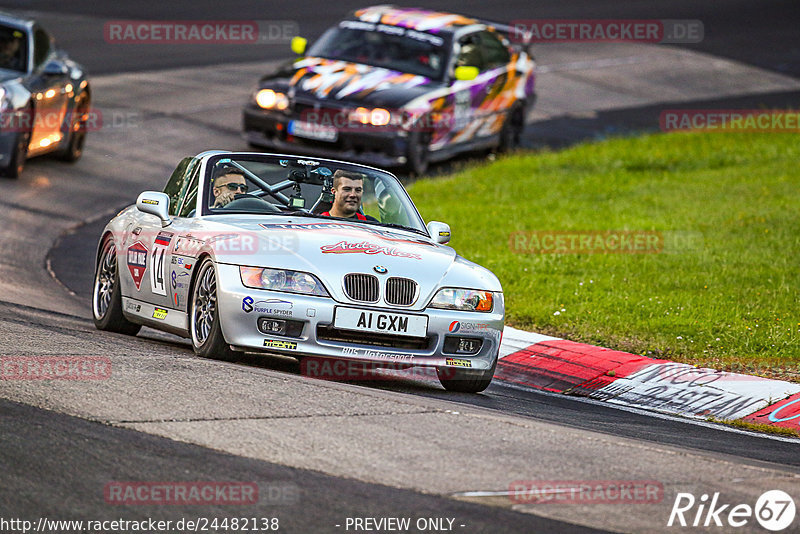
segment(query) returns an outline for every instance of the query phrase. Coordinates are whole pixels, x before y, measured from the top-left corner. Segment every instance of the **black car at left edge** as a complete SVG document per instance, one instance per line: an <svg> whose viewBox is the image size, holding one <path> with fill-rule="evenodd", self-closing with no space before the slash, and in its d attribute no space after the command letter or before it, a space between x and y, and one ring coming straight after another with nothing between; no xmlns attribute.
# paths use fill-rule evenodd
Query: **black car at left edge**
<svg viewBox="0 0 800 534"><path fill-rule="evenodd" d="M243 111L244 137L253 146L279 151L353 160L382 167L402 166L416 175L425 172L429 162L442 161L464 151L488 148L506 149L518 144L527 111L535 100L534 64L526 43L514 38L511 27L463 16L413 8L377 6L360 9L325 32L306 52L306 39L294 38L291 49L300 56L263 77Z"/></svg>
<svg viewBox="0 0 800 534"><path fill-rule="evenodd" d="M56 47L52 36L35 21L16 17L6 13L0 13L0 174L16 179L21 173L27 158L52 153L67 161L76 161L82 154L90 111L91 98L89 84L84 69Z"/></svg>

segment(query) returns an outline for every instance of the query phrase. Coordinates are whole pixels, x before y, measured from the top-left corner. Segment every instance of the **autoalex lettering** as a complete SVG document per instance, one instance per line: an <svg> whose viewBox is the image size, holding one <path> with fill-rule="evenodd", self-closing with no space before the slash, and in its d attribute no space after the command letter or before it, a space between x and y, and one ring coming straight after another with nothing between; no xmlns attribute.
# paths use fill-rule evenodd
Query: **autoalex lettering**
<svg viewBox="0 0 800 534"><path fill-rule="evenodd" d="M353 242L341 241L335 244L322 246L320 249L323 253L343 254L348 253L364 253L369 255L380 254L396 257L405 257L415 259L422 259L419 254L405 252L393 247L379 245L365 241L359 242Z"/></svg>

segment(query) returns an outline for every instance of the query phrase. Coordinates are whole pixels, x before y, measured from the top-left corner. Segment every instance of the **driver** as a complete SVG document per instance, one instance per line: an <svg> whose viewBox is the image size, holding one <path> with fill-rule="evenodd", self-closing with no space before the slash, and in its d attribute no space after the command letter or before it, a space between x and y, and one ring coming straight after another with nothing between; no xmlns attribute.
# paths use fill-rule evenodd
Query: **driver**
<svg viewBox="0 0 800 534"><path fill-rule="evenodd" d="M21 40L12 35L5 35L0 38L0 68L20 70L22 66L18 52L20 48Z"/></svg>
<svg viewBox="0 0 800 534"><path fill-rule="evenodd" d="M332 191L334 198L330 211L321 213L322 216L329 216L345 218L352 218L364 221L368 220L373 221L378 221L373 217L359 213L363 191L363 187L364 175L357 172L338 169L333 173L333 184Z"/></svg>
<svg viewBox="0 0 800 534"><path fill-rule="evenodd" d="M246 183L244 174L239 169L226 169L223 173L215 178L213 188L214 201L213 208L220 208L225 206L233 200L238 193L247 193L249 187Z"/></svg>

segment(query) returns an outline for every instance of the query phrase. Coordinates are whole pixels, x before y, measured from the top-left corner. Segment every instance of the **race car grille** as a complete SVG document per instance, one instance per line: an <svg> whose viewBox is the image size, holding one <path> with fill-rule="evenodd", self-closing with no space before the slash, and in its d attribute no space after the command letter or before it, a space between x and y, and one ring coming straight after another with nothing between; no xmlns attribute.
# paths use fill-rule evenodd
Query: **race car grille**
<svg viewBox="0 0 800 534"><path fill-rule="evenodd" d="M387 280L386 286L385 301L389 304L402 306L406 306L410 305L414 302L417 290L417 284L413 279L392 277Z"/></svg>
<svg viewBox="0 0 800 534"><path fill-rule="evenodd" d="M389 347L399 349L406 349L429 350L432 344L433 338L429 336L420 338L375 333L360 331L353 331L334 328L333 326L319 325L317 328L317 339L342 343L382 347Z"/></svg>
<svg viewBox="0 0 800 534"><path fill-rule="evenodd" d="M352 273L344 276L344 288L346 293L349 298L355 301L366 302L377 302L379 297L379 283L377 277L372 275Z"/></svg>

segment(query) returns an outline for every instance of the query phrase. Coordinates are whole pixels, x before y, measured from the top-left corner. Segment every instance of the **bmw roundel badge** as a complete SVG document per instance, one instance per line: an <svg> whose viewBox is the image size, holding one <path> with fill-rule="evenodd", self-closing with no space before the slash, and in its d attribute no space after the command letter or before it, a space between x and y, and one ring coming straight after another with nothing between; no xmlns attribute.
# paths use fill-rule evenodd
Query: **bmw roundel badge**
<svg viewBox="0 0 800 534"><path fill-rule="evenodd" d="M385 267L380 265L376 265L373 269L376 273L381 274L386 274L388 271L389 270Z"/></svg>

